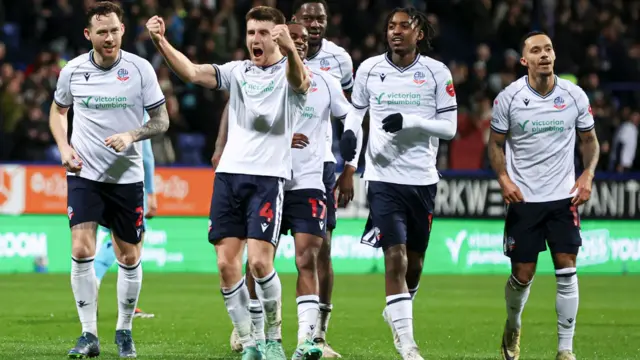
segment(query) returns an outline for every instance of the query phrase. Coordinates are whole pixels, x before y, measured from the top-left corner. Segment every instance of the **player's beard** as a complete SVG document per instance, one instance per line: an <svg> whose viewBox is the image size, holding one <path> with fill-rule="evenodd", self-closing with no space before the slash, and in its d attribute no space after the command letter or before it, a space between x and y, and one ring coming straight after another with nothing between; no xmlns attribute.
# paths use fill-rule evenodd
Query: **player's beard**
<svg viewBox="0 0 640 360"><path fill-rule="evenodd" d="M116 60L119 55L120 46L115 43L111 43L113 44L103 44L99 47L94 47L95 50L99 53L103 60L111 61Z"/></svg>

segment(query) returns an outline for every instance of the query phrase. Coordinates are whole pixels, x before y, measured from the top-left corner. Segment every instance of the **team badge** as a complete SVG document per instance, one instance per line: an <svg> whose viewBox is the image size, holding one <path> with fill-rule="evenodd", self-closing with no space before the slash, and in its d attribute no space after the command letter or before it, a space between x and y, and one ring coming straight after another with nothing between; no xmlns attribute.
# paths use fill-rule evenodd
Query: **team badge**
<svg viewBox="0 0 640 360"><path fill-rule="evenodd" d="M426 81L425 79L426 77L424 73L420 71L417 71L414 75L414 77L413 82L419 85L421 85L425 83Z"/></svg>
<svg viewBox="0 0 640 360"><path fill-rule="evenodd" d="M554 99L554 108L561 110L565 108L566 106L564 99L561 97L559 96Z"/></svg>
<svg viewBox="0 0 640 360"><path fill-rule="evenodd" d="M327 71L331 69L330 64L328 60L324 59L323 58L320 62L320 69L324 71Z"/></svg>
<svg viewBox="0 0 640 360"><path fill-rule="evenodd" d="M122 68L118 70L117 75L117 79L123 82L127 81L129 78L129 74L127 70L123 68Z"/></svg>

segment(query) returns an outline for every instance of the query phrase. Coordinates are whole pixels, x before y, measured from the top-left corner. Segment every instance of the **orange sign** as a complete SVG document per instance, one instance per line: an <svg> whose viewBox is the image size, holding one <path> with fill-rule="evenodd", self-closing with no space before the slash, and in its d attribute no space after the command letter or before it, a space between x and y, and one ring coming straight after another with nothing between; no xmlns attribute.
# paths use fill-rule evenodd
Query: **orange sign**
<svg viewBox="0 0 640 360"><path fill-rule="evenodd" d="M209 216L210 204L213 191L214 170L207 168L156 168L155 177L155 188L158 204L158 215L173 216Z"/></svg>
<svg viewBox="0 0 640 360"><path fill-rule="evenodd" d="M60 166L44 166L0 165L0 214L67 214L67 184L65 170ZM214 173L212 169L206 168L167 168L157 167L155 174L155 188L158 205L158 216L208 216L213 188Z"/></svg>
<svg viewBox="0 0 640 360"><path fill-rule="evenodd" d="M25 184L25 204L24 213L39 214L57 214L59 213L66 214L67 202L67 186L65 169L60 166L25 166L26 171Z"/></svg>

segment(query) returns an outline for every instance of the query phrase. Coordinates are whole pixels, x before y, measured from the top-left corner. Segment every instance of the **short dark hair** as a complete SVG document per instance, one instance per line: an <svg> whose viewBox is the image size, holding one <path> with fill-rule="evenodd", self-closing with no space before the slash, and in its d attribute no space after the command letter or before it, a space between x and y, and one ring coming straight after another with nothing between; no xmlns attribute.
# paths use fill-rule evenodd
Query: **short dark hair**
<svg viewBox="0 0 640 360"><path fill-rule="evenodd" d="M283 13L279 10L275 8L267 6L258 6L251 9L246 15L246 21L252 20L261 21L271 21L277 25L281 25L286 23L286 19Z"/></svg>
<svg viewBox="0 0 640 360"><path fill-rule="evenodd" d="M549 36L544 32L542 31L534 30L536 31L531 31L526 34L521 38L520 45L521 54L525 53L524 52L525 44L525 41L534 36L541 35Z"/></svg>
<svg viewBox="0 0 640 360"><path fill-rule="evenodd" d="M91 21L94 16L105 16L114 13L122 23L123 19L124 12L120 5L113 2L107 1L100 1L97 2L87 10L86 17L87 23L87 27L91 27Z"/></svg>
<svg viewBox="0 0 640 360"><path fill-rule="evenodd" d="M327 2L324 0L296 0L293 5L293 10L292 14L294 15L300 10L303 5L310 3L314 3L321 4L324 8L325 12L329 13L329 8Z"/></svg>
<svg viewBox="0 0 640 360"><path fill-rule="evenodd" d="M418 41L417 46L417 50L420 54L432 49L430 42L433 37L435 32L432 26L429 22L426 14L412 7L407 7L405 8L395 8L388 15L384 24L385 28L384 32L385 36L385 46L389 49L388 39L387 36L389 23L395 14L400 13L404 13L408 15L411 20L417 23L416 25L424 34L423 39Z"/></svg>

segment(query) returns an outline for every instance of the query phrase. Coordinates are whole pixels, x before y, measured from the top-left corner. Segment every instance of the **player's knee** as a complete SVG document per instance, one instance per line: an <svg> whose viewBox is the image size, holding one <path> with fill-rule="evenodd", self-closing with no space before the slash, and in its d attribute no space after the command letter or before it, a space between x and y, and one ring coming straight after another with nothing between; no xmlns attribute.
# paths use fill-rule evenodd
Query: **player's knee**
<svg viewBox="0 0 640 360"><path fill-rule="evenodd" d="M123 253L119 254L117 257L118 262L123 265L128 266L132 266L137 264L139 260L140 257L138 253L131 251L133 252Z"/></svg>
<svg viewBox="0 0 640 360"><path fill-rule="evenodd" d="M254 277L259 279L264 277L270 274L273 269L273 260L269 255L265 254L253 254L255 255L249 258L249 263L251 271Z"/></svg>
<svg viewBox="0 0 640 360"><path fill-rule="evenodd" d="M407 273L408 263L406 251L402 246L395 246L390 248L385 251L385 265L386 273L390 275L403 276Z"/></svg>
<svg viewBox="0 0 640 360"><path fill-rule="evenodd" d="M518 264L512 268L512 276L521 284L527 284L532 281L535 274L535 264L532 266L528 264Z"/></svg>
<svg viewBox="0 0 640 360"><path fill-rule="evenodd" d="M227 257L222 254L218 254L217 261L217 265L222 277L226 277L228 274L232 274L237 272L242 273L242 265L236 261L236 259Z"/></svg>
<svg viewBox="0 0 640 360"><path fill-rule="evenodd" d="M315 273L317 268L317 262L319 249L311 248L303 251L296 252L296 266L299 272L304 272Z"/></svg>
<svg viewBox="0 0 640 360"><path fill-rule="evenodd" d="M92 238L90 234L84 233L72 233L72 256L78 259L87 258L94 256L96 251L95 246L95 237Z"/></svg>

